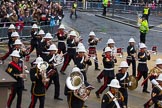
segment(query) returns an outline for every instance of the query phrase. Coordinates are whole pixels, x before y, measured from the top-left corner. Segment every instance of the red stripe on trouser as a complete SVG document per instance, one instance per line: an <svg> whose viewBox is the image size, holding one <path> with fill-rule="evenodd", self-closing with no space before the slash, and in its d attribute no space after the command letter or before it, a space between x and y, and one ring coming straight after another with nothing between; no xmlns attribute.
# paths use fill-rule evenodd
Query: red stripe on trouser
<svg viewBox="0 0 162 108"><path fill-rule="evenodd" d="M61 53L61 49L58 49L57 53L60 54Z"/></svg>
<svg viewBox="0 0 162 108"><path fill-rule="evenodd" d="M104 77L104 84L102 85L98 91L99 94L103 94L101 93L107 88L108 80L109 80L108 77Z"/></svg>
<svg viewBox="0 0 162 108"><path fill-rule="evenodd" d="M136 77L138 81L140 80L142 76L141 72L138 71L137 77Z"/></svg>
<svg viewBox="0 0 162 108"><path fill-rule="evenodd" d="M34 108L35 100L34 98L36 97L33 95L31 97L31 103L29 108Z"/></svg>
<svg viewBox="0 0 162 108"><path fill-rule="evenodd" d="M101 72L97 77L97 78L102 79L103 77L103 71L101 71Z"/></svg>
<svg viewBox="0 0 162 108"><path fill-rule="evenodd" d="M11 91L7 104L8 107L12 106L11 105L11 103L13 99L13 95L14 87L13 88L12 86Z"/></svg>
<svg viewBox="0 0 162 108"><path fill-rule="evenodd" d="M69 60L69 55L66 55L65 61L61 69L61 71L65 71L66 68L70 61Z"/></svg>

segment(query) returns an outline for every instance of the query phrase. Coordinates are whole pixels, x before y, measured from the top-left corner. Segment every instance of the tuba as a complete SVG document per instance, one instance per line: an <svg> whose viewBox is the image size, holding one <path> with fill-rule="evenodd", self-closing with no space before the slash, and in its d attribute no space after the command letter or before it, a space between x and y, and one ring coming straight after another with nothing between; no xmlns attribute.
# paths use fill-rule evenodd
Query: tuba
<svg viewBox="0 0 162 108"><path fill-rule="evenodd" d="M77 71L78 72L74 72L70 73L71 74L67 77L66 82L67 87L71 90L73 90L74 96L78 98L83 101L87 100L88 96L90 95L90 91L95 88L93 88L93 87L89 85L88 87L85 86L84 81L84 77L82 73Z"/></svg>
<svg viewBox="0 0 162 108"><path fill-rule="evenodd" d="M37 67L40 71L41 77L42 75L42 80L45 86L49 80L48 76L47 78L46 69L48 68L49 64L48 63L44 61L45 62L42 62L38 63Z"/></svg>

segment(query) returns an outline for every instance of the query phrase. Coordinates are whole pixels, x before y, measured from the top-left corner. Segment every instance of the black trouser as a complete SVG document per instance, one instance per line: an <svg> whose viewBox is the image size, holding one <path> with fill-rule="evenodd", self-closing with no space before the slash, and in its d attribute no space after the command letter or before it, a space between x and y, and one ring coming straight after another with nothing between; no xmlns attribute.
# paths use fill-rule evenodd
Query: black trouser
<svg viewBox="0 0 162 108"><path fill-rule="evenodd" d="M107 88L107 84L109 84L110 83L113 78L114 80L114 78L106 76L104 76L104 83L96 92L96 93L101 94L102 94L103 91Z"/></svg>
<svg viewBox="0 0 162 108"><path fill-rule="evenodd" d="M39 99L39 104L40 102L39 108L44 108L45 98L45 96L36 96L32 94L31 98L31 102L29 108L35 108L36 102L37 104L37 99Z"/></svg>
<svg viewBox="0 0 162 108"><path fill-rule="evenodd" d="M106 8L108 7L103 6L103 14L102 15L106 16Z"/></svg>
<svg viewBox="0 0 162 108"><path fill-rule="evenodd" d="M16 108L21 108L22 94L22 87L12 87L11 90L11 92L7 102L7 107L10 108L11 108L11 104L12 104L14 97L15 99L16 93L17 95L17 101Z"/></svg>
<svg viewBox="0 0 162 108"><path fill-rule="evenodd" d="M124 104L127 108L128 100L128 95L127 88L120 88L119 90L122 94L124 98Z"/></svg>
<svg viewBox="0 0 162 108"><path fill-rule="evenodd" d="M82 75L83 73L84 81L87 82L87 76L85 71L81 71Z"/></svg>
<svg viewBox="0 0 162 108"><path fill-rule="evenodd" d="M71 60L72 58L75 63L75 56L77 55L73 54L74 55L70 54L67 53L65 56L64 64L63 65L60 71L63 72L65 71L67 67Z"/></svg>
<svg viewBox="0 0 162 108"><path fill-rule="evenodd" d="M77 18L76 9L73 10L75 11L71 11L70 18L72 18L73 13L75 16L75 18Z"/></svg>
<svg viewBox="0 0 162 108"><path fill-rule="evenodd" d="M140 43L145 43L146 37L146 33L144 33L140 32Z"/></svg>
<svg viewBox="0 0 162 108"><path fill-rule="evenodd" d="M63 54L66 53L66 46L64 42L58 42L58 51L59 55L61 52L61 50Z"/></svg>
<svg viewBox="0 0 162 108"><path fill-rule="evenodd" d="M127 62L130 67L130 64L132 64L132 75L136 77L136 61L134 60L127 59Z"/></svg>
<svg viewBox="0 0 162 108"><path fill-rule="evenodd" d="M55 88L54 94L54 98L58 98L60 95L60 89L59 76L58 72L57 72L50 78L47 88L47 90L52 83L52 81L53 81Z"/></svg>
<svg viewBox="0 0 162 108"><path fill-rule="evenodd" d="M137 80L139 81L143 75L144 80L145 79L146 79L148 75L148 72L146 71L138 71ZM146 91L148 86L148 79L144 84L143 91Z"/></svg>
<svg viewBox="0 0 162 108"><path fill-rule="evenodd" d="M96 53L96 58L94 59L95 69L98 69L98 60L97 55Z"/></svg>

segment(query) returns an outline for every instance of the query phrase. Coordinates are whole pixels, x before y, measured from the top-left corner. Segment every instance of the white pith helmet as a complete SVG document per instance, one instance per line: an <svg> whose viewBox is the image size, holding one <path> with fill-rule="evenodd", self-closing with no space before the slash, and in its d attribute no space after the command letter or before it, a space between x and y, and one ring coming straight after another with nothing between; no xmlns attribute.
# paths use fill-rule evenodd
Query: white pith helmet
<svg viewBox="0 0 162 108"><path fill-rule="evenodd" d="M38 28L37 24L33 24L32 29L35 28L33 29L38 29Z"/></svg>
<svg viewBox="0 0 162 108"><path fill-rule="evenodd" d="M78 48L82 46L84 46L84 44L80 42L79 41L77 48Z"/></svg>
<svg viewBox="0 0 162 108"><path fill-rule="evenodd" d="M38 35L45 35L45 34L44 30L41 29L38 33Z"/></svg>
<svg viewBox="0 0 162 108"><path fill-rule="evenodd" d="M52 33L46 33L46 35L42 38L47 38L52 39L53 38L51 34Z"/></svg>
<svg viewBox="0 0 162 108"><path fill-rule="evenodd" d="M77 37L77 35L75 31L71 31L69 35L69 36L73 36Z"/></svg>
<svg viewBox="0 0 162 108"><path fill-rule="evenodd" d="M127 67L128 68L129 67L127 62L125 61L123 61L121 62L119 67L122 68L123 67Z"/></svg>
<svg viewBox="0 0 162 108"><path fill-rule="evenodd" d="M128 42L134 42L135 44L135 42L134 38L130 38Z"/></svg>
<svg viewBox="0 0 162 108"><path fill-rule="evenodd" d="M140 43L140 49L143 48L147 48L147 47L144 43Z"/></svg>
<svg viewBox="0 0 162 108"><path fill-rule="evenodd" d="M20 57L19 51L15 50L9 55L12 57Z"/></svg>
<svg viewBox="0 0 162 108"><path fill-rule="evenodd" d="M43 58L41 57L37 57L34 63L33 64L43 63Z"/></svg>
<svg viewBox="0 0 162 108"><path fill-rule="evenodd" d="M20 39L16 39L14 43L14 45L21 45L22 43Z"/></svg>
<svg viewBox="0 0 162 108"><path fill-rule="evenodd" d="M62 24L61 24L58 29L65 29L65 26Z"/></svg>
<svg viewBox="0 0 162 108"><path fill-rule="evenodd" d="M48 50L50 51L54 50L58 50L58 49L55 44L54 44L50 45L50 46Z"/></svg>
<svg viewBox="0 0 162 108"><path fill-rule="evenodd" d="M94 32L92 30L89 34L89 36L96 36Z"/></svg>
<svg viewBox="0 0 162 108"><path fill-rule="evenodd" d="M113 50L109 47L106 47L104 52L111 52Z"/></svg>
<svg viewBox="0 0 162 108"><path fill-rule="evenodd" d="M106 44L110 44L113 43L114 44L115 43L113 39L110 38L110 40L109 38Z"/></svg>
<svg viewBox="0 0 162 108"><path fill-rule="evenodd" d="M12 24L11 23L8 29L15 29L15 26Z"/></svg>
<svg viewBox="0 0 162 108"><path fill-rule="evenodd" d="M156 64L155 62L156 65L161 64L162 64L162 59L161 58L157 58L159 59L156 59Z"/></svg>
<svg viewBox="0 0 162 108"><path fill-rule="evenodd" d="M19 37L19 36L18 32L12 32L11 37Z"/></svg>
<svg viewBox="0 0 162 108"><path fill-rule="evenodd" d="M158 81L162 81L162 74L160 74L156 80Z"/></svg>
<svg viewBox="0 0 162 108"><path fill-rule="evenodd" d="M77 52L84 52L85 54L86 50L84 46L80 46L79 48L78 46Z"/></svg>
<svg viewBox="0 0 162 108"><path fill-rule="evenodd" d="M118 88L122 87L119 85L119 81L116 79L112 79L114 80L111 80L110 84L108 84L109 87Z"/></svg>
<svg viewBox="0 0 162 108"><path fill-rule="evenodd" d="M80 72L80 69L78 67L74 67L72 70L72 72Z"/></svg>

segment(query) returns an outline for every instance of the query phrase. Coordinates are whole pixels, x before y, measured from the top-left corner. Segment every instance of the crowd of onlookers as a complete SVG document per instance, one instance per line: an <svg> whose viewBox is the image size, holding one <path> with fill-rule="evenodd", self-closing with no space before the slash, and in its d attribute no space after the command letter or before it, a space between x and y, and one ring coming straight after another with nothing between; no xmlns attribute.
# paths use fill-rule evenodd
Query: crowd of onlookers
<svg viewBox="0 0 162 108"><path fill-rule="evenodd" d="M2 0L0 6L0 26L3 27L5 22L6 24L4 25L6 26L8 26L12 23L11 22L14 23L18 22L22 22L26 25L33 25L31 24L36 23L40 24L41 21L42 23L41 24L49 24L51 19L58 19L60 20L64 17L63 12L62 6L58 3L52 2L45 0L11 0ZM6 23L7 21L8 22L10 22L10 23Z"/></svg>

